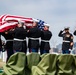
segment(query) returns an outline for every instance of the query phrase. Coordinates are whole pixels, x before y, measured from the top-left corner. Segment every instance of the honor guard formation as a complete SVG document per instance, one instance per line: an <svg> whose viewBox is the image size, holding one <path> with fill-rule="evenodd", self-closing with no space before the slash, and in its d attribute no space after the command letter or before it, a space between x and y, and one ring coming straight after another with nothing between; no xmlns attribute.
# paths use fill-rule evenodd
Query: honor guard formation
<svg viewBox="0 0 76 75"><path fill-rule="evenodd" d="M50 48L51 50L50 43L51 42L49 42L52 36L52 33L49 29L50 25L45 23L44 22L44 26L43 29L38 28L38 22L36 21L33 22L32 27L28 29L25 27L24 28L25 24L25 23L21 21L19 21L16 28L10 29L4 32L1 32L0 35L1 35L5 38L6 42L4 45L1 40L3 39L0 39L0 54L2 50L3 51L7 51L7 62L8 60L12 54L16 53L17 52L24 52L26 55L28 51L29 53L33 52L37 52L36 53L40 52L41 55L45 53L50 53ZM62 45L62 54L70 54L73 48L74 43L73 40L74 36L73 38L73 34L76 36L76 29L72 35L72 33L70 33L69 28L70 27L65 27L64 30L61 30L58 35L58 36L63 38Z"/></svg>

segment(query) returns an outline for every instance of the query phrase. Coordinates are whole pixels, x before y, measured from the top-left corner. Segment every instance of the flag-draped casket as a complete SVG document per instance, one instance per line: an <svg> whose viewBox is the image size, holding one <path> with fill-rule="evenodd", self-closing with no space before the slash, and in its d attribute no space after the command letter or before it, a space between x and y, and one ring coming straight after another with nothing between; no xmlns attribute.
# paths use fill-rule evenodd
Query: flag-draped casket
<svg viewBox="0 0 76 75"><path fill-rule="evenodd" d="M6 15L1 15L0 18L0 32L3 32L12 28L15 28L17 25L18 21L22 21L25 22L26 27L29 28L31 27L34 20L37 20L38 22L38 26L41 30L43 27L45 22L41 20L37 19L24 17L20 16L10 15L4 14Z"/></svg>

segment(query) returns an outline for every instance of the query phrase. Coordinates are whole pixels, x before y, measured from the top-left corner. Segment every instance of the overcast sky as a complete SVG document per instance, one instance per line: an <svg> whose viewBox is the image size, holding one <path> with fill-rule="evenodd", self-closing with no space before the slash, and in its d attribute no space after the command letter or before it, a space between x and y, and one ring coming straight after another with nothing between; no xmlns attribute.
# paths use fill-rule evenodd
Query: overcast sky
<svg viewBox="0 0 76 75"><path fill-rule="evenodd" d="M57 44L62 42L62 38L58 37L58 34L61 29L64 29L64 27L69 26L70 28L70 32L71 30L72 34L76 26L76 0L0 0L0 15L5 14L18 15L22 16L35 18L40 19L45 21L45 22L50 24L50 29L53 35L51 41L51 42L54 46L55 42ZM76 40L76 36L74 39L74 41L76 41L75 38Z"/></svg>

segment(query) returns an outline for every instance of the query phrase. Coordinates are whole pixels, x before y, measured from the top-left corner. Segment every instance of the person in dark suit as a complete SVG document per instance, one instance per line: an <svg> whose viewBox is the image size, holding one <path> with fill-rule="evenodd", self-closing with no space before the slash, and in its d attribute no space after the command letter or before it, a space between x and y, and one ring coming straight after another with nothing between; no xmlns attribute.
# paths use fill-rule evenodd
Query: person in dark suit
<svg viewBox="0 0 76 75"><path fill-rule="evenodd" d="M26 53L27 51L27 50L26 37L27 33L26 29L24 29L23 25L24 27L24 22L19 21L17 26L14 30L7 32L14 35L13 47L14 53L17 52L22 52Z"/></svg>
<svg viewBox="0 0 76 75"><path fill-rule="evenodd" d="M41 36L41 30L36 26L38 26L38 22L34 21L32 27L33 28L31 28L27 31L28 33L28 44L29 52L38 52L39 48L39 39Z"/></svg>
<svg viewBox="0 0 76 75"><path fill-rule="evenodd" d="M14 38L12 34L7 34L8 31L4 31L6 32L2 32L1 34L5 39L6 41L5 45L5 49L7 52L7 62L8 60L13 53L13 38ZM10 30L9 29L9 31L10 31Z"/></svg>
<svg viewBox="0 0 76 75"><path fill-rule="evenodd" d="M66 29L60 31L58 35L58 36L63 38L62 49L62 53L65 54L70 54L70 50L72 50L73 46L73 36L69 31L69 27L64 28Z"/></svg>
<svg viewBox="0 0 76 75"><path fill-rule="evenodd" d="M44 24L44 28L41 32L41 41L40 50L40 54L49 53L50 47L50 43L49 42L52 36L52 32L50 31L49 30L50 25L48 24Z"/></svg>

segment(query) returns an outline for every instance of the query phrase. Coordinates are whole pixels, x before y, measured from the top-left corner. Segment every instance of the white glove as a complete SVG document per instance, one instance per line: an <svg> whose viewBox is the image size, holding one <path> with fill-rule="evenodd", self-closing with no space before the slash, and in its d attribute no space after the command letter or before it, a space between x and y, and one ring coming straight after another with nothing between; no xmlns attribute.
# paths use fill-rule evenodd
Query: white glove
<svg viewBox="0 0 76 75"><path fill-rule="evenodd" d="M69 49L71 55L72 54L73 54L71 49Z"/></svg>

